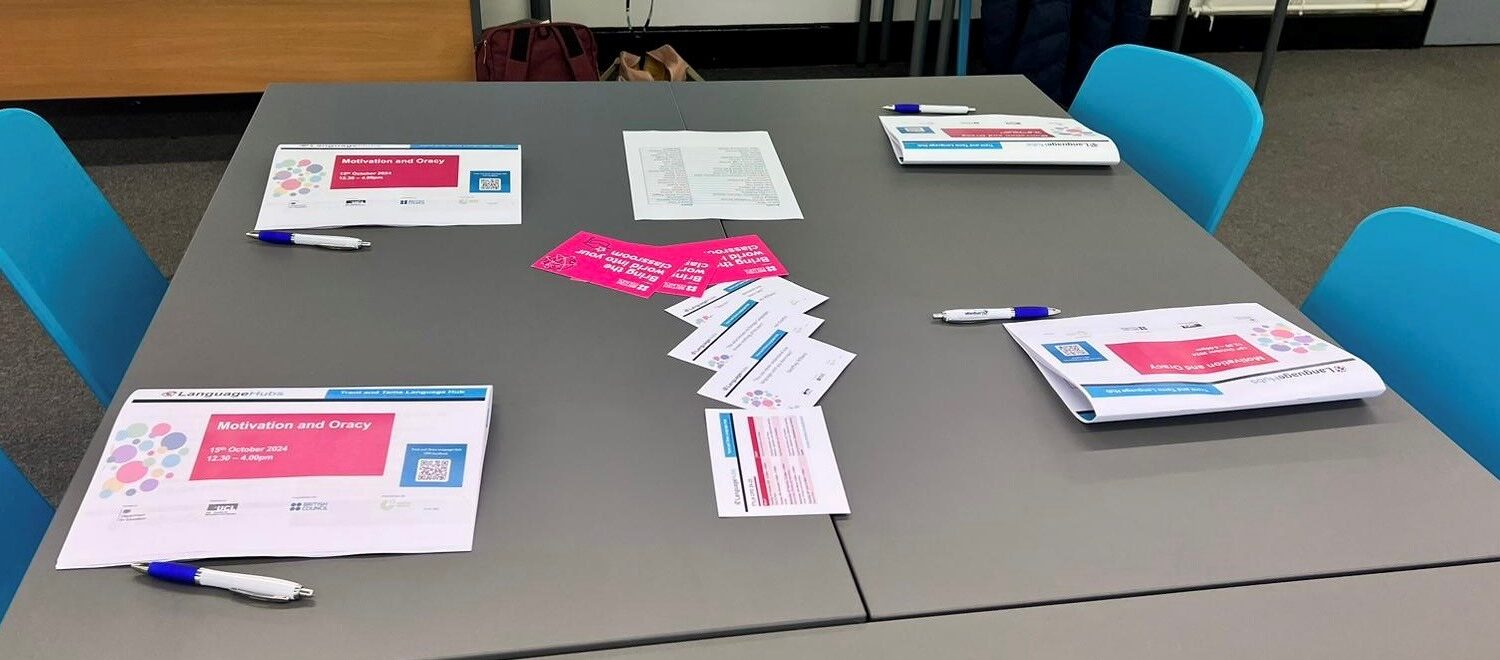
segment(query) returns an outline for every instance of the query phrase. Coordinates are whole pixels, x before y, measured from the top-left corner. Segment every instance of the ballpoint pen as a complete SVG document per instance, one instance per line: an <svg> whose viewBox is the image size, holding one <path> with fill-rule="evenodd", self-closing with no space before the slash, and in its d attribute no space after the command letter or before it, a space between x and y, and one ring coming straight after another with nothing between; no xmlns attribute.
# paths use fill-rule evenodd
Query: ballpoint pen
<svg viewBox="0 0 1500 660"><path fill-rule="evenodd" d="M372 243L351 237L306 234L272 231L253 231L246 232L246 236L263 242L279 244L296 245L306 245L338 250L357 250L364 247L369 247Z"/></svg>
<svg viewBox="0 0 1500 660"><path fill-rule="evenodd" d="M1022 307L1000 308L952 309L932 314L933 319L951 323L967 323L998 320L1021 320L1045 318L1059 314L1060 310L1056 308L1032 306L1020 306Z"/></svg>
<svg viewBox="0 0 1500 660"><path fill-rule="evenodd" d="M132 569L156 579L192 585L219 588L259 600L279 602L288 602L313 596L313 590L298 583L283 579L223 571L172 562L131 563Z"/></svg>
<svg viewBox="0 0 1500 660"><path fill-rule="evenodd" d="M977 109L968 106L956 105L917 104L909 103L897 103L897 104L882 106L883 110L906 114L968 114L973 112Z"/></svg>

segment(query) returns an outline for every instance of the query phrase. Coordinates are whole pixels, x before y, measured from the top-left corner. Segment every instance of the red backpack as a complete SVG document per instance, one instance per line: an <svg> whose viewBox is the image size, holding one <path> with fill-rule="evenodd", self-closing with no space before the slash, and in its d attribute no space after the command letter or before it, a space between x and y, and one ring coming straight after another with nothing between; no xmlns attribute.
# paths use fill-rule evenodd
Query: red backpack
<svg viewBox="0 0 1500 660"><path fill-rule="evenodd" d="M486 29L476 50L476 79L480 81L598 81L597 48L592 32L582 24L561 22L543 23L532 20L526 20Z"/></svg>

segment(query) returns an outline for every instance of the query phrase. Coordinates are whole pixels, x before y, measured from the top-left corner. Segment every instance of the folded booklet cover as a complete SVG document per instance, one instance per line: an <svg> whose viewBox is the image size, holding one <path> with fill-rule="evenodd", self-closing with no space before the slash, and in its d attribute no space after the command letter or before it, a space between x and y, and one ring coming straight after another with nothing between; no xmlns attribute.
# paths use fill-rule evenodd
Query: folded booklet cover
<svg viewBox="0 0 1500 660"><path fill-rule="evenodd" d="M1011 115L989 114L952 116L881 116L880 120L899 163L904 165L923 164L1106 165L1116 165L1120 159L1116 146L1108 137L1093 131L1074 119Z"/></svg>
<svg viewBox="0 0 1500 660"><path fill-rule="evenodd" d="M470 145L450 144L290 144L276 147L255 229L274 230L372 226L510 225L522 223L521 146L513 144Z"/></svg>
<svg viewBox="0 0 1500 660"><path fill-rule="evenodd" d="M1386 391L1382 379L1367 363L1318 336L1307 332L1256 303L1242 303L1165 309L1009 324L1005 327L1035 363L1069 409L1085 423L1173 416L1374 397Z"/></svg>
<svg viewBox="0 0 1500 660"><path fill-rule="evenodd" d="M282 556L317 557L372 553L417 553L471 550L490 419L492 386L484 386L137 390L129 396L116 419L55 565L60 569L110 566L138 562L225 557Z"/></svg>

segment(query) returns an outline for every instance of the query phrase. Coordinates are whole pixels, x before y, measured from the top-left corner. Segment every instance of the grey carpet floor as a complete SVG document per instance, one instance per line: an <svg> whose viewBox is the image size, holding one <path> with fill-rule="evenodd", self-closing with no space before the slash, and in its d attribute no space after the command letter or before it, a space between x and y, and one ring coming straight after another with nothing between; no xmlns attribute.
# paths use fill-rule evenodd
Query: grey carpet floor
<svg viewBox="0 0 1500 660"><path fill-rule="evenodd" d="M1376 209L1398 205L1423 206L1500 230L1500 186L1494 156L1500 152L1500 46L1389 51L1308 51L1280 54L1266 111L1266 129L1257 155L1218 232L1219 239L1288 298L1301 301L1358 221ZM252 99L230 97L187 112L133 113L124 101L118 111L59 119L59 130L153 258L168 275L173 271L214 191L246 121ZM0 446L54 503L70 480L101 417L101 407L8 287L0 290ZM864 68L838 67L704 71L708 79L771 79L901 74L900 65ZM1203 57L1249 80L1258 62L1256 54L1208 54Z"/></svg>

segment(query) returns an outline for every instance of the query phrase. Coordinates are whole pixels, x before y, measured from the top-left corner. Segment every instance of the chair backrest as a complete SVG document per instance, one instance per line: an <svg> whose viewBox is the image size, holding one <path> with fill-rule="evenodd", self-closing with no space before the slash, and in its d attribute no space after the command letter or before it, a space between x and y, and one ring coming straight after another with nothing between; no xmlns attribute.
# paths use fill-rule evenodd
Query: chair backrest
<svg viewBox="0 0 1500 660"><path fill-rule="evenodd" d="M61 348L100 402L109 403L166 289L168 283L52 128L34 113L14 108L0 110L0 270Z"/></svg>
<svg viewBox="0 0 1500 660"><path fill-rule="evenodd" d="M1094 61L1069 112L1088 127L1109 136L1118 146L1122 159L1211 234L1215 231L1257 147L1263 128L1263 114L1251 90L1238 78L1211 64L1176 53L1134 45L1113 46Z"/></svg>
<svg viewBox="0 0 1500 660"><path fill-rule="evenodd" d="M0 619L2 619L16 589L19 584L52 517L52 509L6 456L0 451L0 530L0 593Z"/></svg>
<svg viewBox="0 0 1500 660"><path fill-rule="evenodd" d="M1303 305L1303 311L1346 348L1370 363L1389 385L1491 472L1500 477L1500 353L1493 348L1500 333L1500 234L1458 220L1417 208L1395 208L1376 212L1358 226Z"/></svg>

